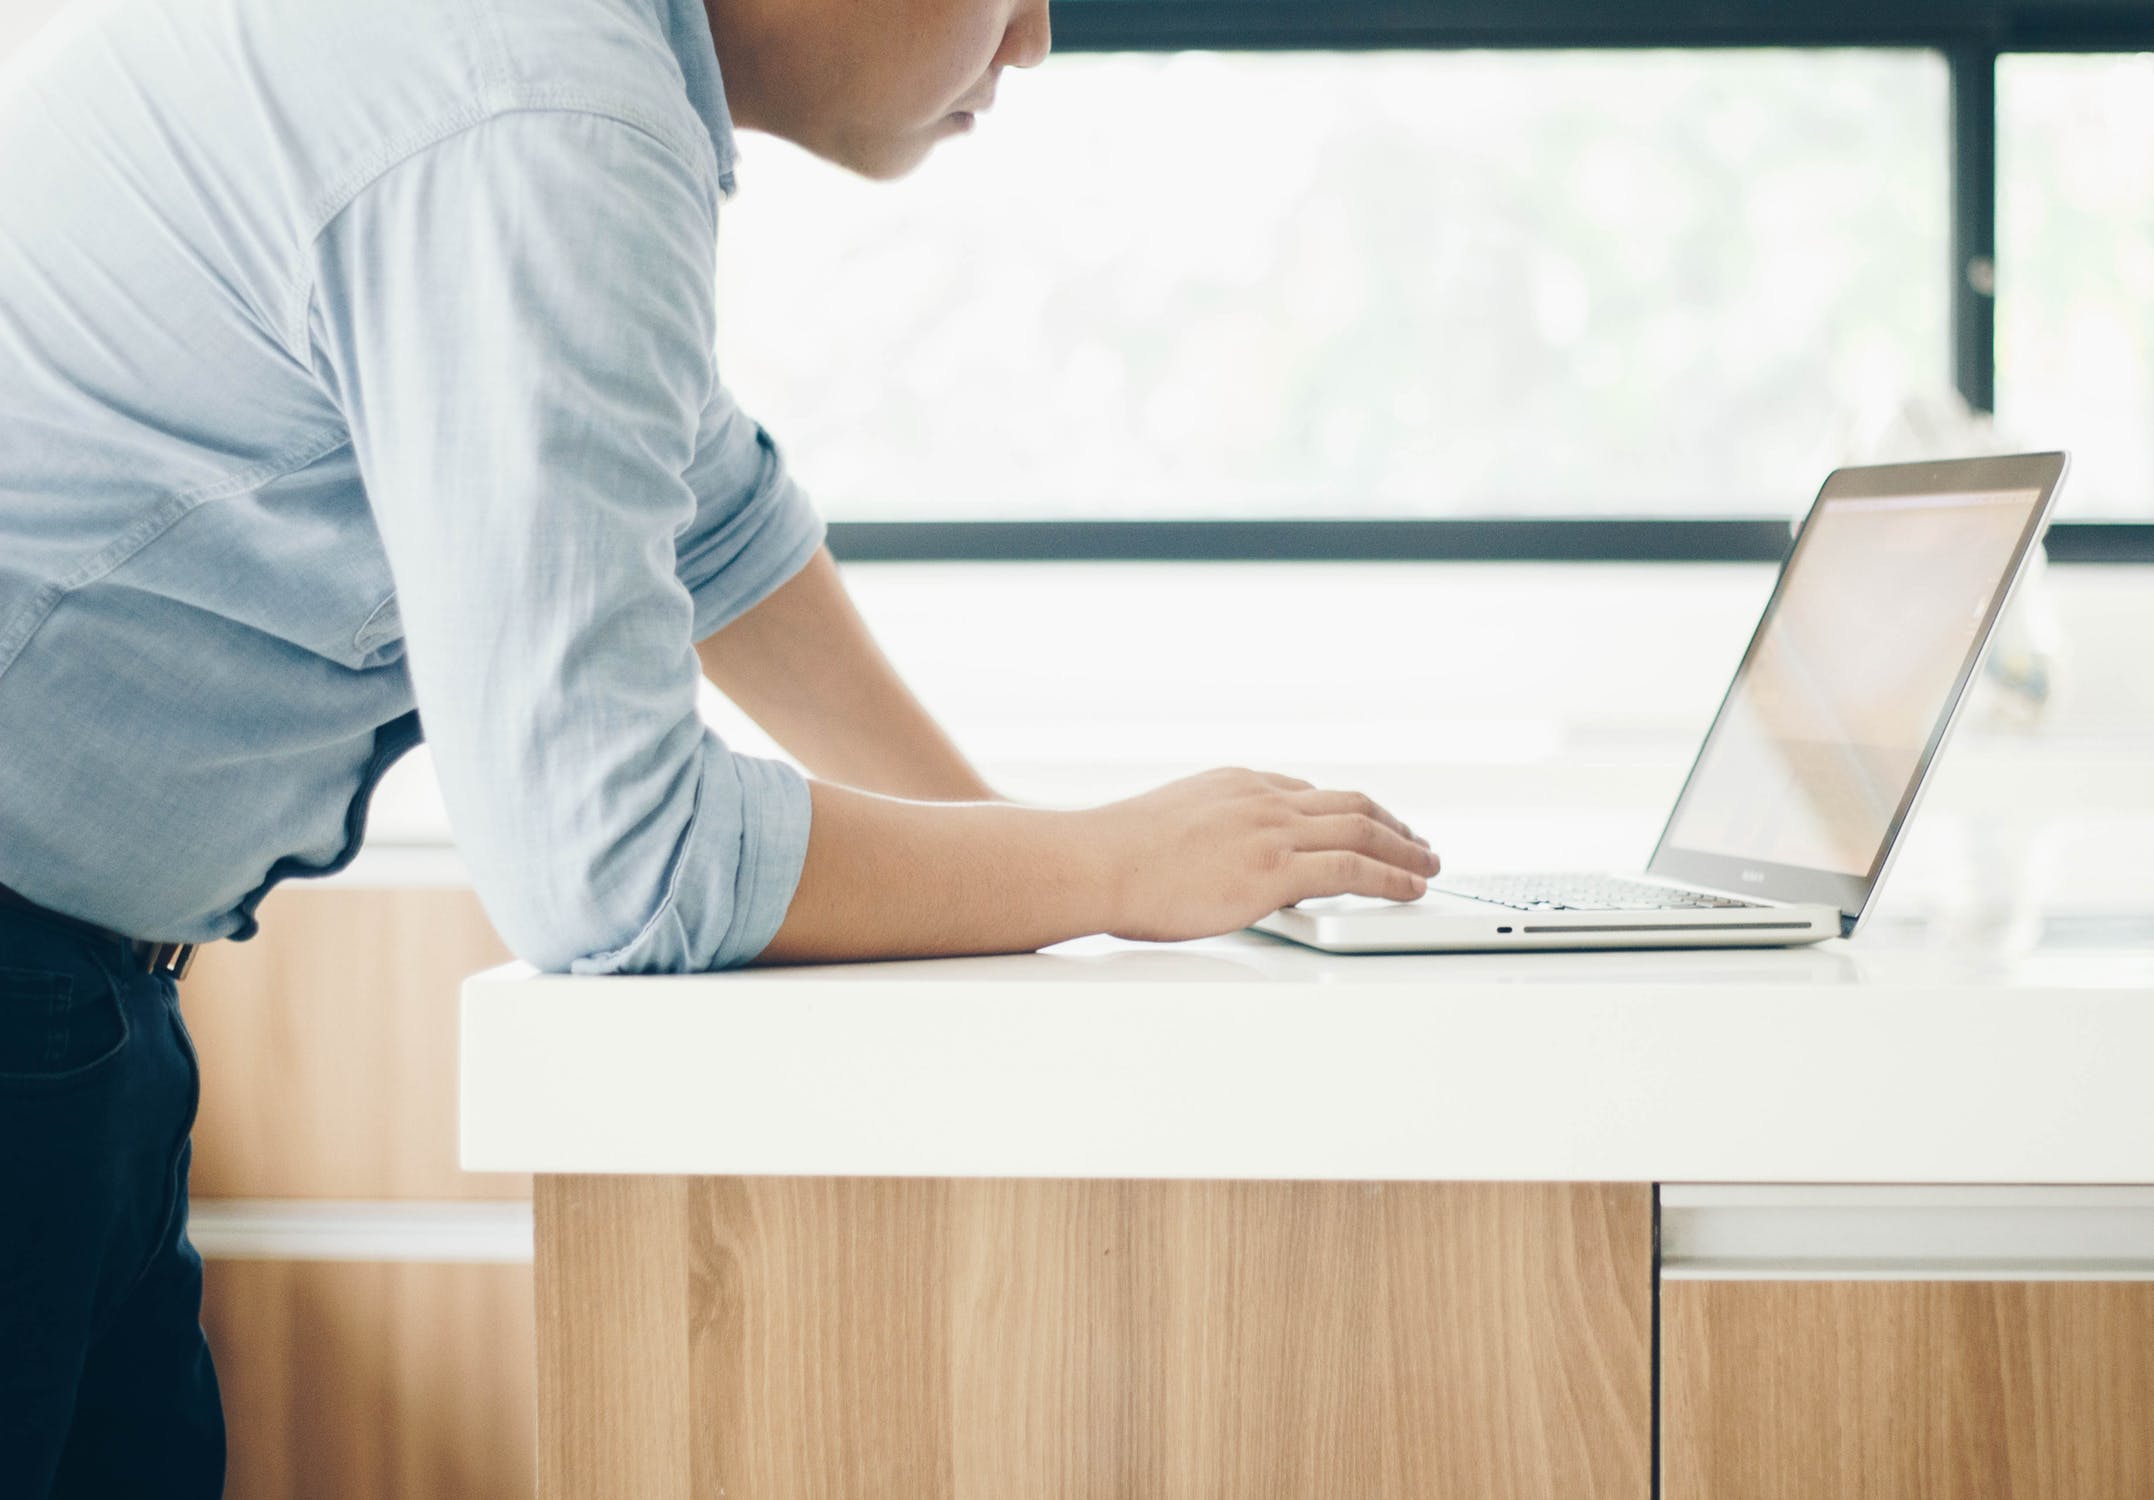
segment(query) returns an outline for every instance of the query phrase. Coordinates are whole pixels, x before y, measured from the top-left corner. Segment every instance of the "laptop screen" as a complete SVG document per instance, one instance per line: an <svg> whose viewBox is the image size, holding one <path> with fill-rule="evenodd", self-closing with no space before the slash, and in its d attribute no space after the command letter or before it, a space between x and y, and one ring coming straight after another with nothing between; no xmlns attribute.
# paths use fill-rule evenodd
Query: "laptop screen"
<svg viewBox="0 0 2154 1500"><path fill-rule="evenodd" d="M1860 911L1935 752L2054 491L2054 475L2001 475L1995 460L1923 466L1933 478L2020 479L2012 488L1937 488L1914 483L1918 466L1836 473L1812 510L1667 826L1651 868L1727 889L1748 889L1780 899L1831 900L1850 916Z"/></svg>

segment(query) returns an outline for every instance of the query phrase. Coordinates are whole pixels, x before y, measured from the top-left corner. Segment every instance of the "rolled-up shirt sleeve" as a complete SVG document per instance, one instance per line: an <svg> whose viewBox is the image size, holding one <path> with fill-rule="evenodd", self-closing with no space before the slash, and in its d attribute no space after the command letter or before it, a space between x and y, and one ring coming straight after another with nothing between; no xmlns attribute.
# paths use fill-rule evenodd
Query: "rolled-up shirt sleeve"
<svg viewBox="0 0 2154 1500"><path fill-rule="evenodd" d="M761 426L741 411L723 385L714 384L701 421L696 457L686 478L697 499L697 516L678 542L678 573L694 599L693 638L699 642L740 616L797 573L823 544L828 528L788 472L774 441Z"/></svg>
<svg viewBox="0 0 2154 1500"><path fill-rule="evenodd" d="M570 110L502 115L428 146L381 175L335 214L315 241L311 327L317 371L342 410L396 587L414 693L455 835L489 915L514 952L542 969L592 973L700 971L748 962L777 932L798 882L810 823L806 782L789 765L732 754L698 717L695 640L775 588L811 555L822 529L764 435L731 404L713 369L716 175L689 152L631 123Z"/></svg>

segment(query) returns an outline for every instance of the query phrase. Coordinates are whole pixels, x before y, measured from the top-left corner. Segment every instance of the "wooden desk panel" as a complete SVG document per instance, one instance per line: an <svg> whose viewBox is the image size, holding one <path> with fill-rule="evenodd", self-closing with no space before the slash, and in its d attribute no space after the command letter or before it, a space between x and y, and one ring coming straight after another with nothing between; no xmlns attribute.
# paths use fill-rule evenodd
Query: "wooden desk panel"
<svg viewBox="0 0 2154 1500"><path fill-rule="evenodd" d="M203 1321L217 1365L225 1407L230 1458L227 1494L237 1500L523 1500L532 1494L535 1414L531 1268L523 1265L240 1260L207 1262Z"/></svg>
<svg viewBox="0 0 2154 1500"><path fill-rule="evenodd" d="M293 884L279 887L262 906L262 932L247 942L205 947L182 990L183 1011L201 1057L204 1097L196 1126L192 1192L196 1197L374 1199L524 1198L530 1194L528 1175L465 1172L457 1164L456 1080L459 984L472 971L506 962L509 956L469 888L383 888Z"/></svg>
<svg viewBox="0 0 2154 1500"><path fill-rule="evenodd" d="M2154 1405L2154 1284L2140 1282L1670 1281L1663 1290L1664 1496L1669 1500L2103 1500L2154 1494L2154 1432L2145 1415Z"/></svg>
<svg viewBox="0 0 2154 1500"><path fill-rule="evenodd" d="M1639 1500L1649 1489L1651 1200L1646 1186L607 1177L539 1178L540 1494L788 1500L1063 1500L1289 1500L1472 1495L1478 1500Z"/></svg>
<svg viewBox="0 0 2154 1500"><path fill-rule="evenodd" d="M220 1199L514 1199L529 1195L526 1175L462 1173L456 1161L457 986L472 969L507 957L469 888L283 885L265 902L256 939L206 947L182 989L183 1008L201 1060L204 1094L194 1134L191 1196L198 1206ZM399 1496L401 1500L503 1500L532 1493L535 1365L529 1265L210 1258L206 1264L204 1317L224 1390L234 1500Z"/></svg>

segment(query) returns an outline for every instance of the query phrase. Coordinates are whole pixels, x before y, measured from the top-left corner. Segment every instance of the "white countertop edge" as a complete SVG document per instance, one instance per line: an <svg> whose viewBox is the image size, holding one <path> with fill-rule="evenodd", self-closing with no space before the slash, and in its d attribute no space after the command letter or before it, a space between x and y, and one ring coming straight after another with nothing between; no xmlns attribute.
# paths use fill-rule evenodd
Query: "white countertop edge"
<svg viewBox="0 0 2154 1500"><path fill-rule="evenodd" d="M1998 1282L2067 1281L2154 1282L2154 1260L2107 1262L2075 1260L2065 1263L2006 1260L1943 1260L1912 1263L1896 1260L1862 1261L1762 1260L1670 1262L1662 1266L1661 1279L1670 1282L1758 1281L1771 1283L1839 1281Z"/></svg>
<svg viewBox="0 0 2154 1500"><path fill-rule="evenodd" d="M528 1263L533 1259L534 1225L532 1203L525 1201L297 1200L199 1198L191 1202L187 1230L190 1242L205 1259L458 1263Z"/></svg>
<svg viewBox="0 0 2154 1500"><path fill-rule="evenodd" d="M1810 1183L1786 1184L1663 1182L1659 1187L1659 1202L1665 1216L1685 1212L1767 1211L1778 1214L1928 1212L1962 1215L1972 1210L2055 1213L2060 1210L2142 1211L2154 1217L2154 1186L2083 1183L2063 1185L1990 1184L1972 1185Z"/></svg>
<svg viewBox="0 0 2154 1500"><path fill-rule="evenodd" d="M2154 1190L2143 1186L1698 1186L1668 1184L1660 1188L1660 1249L1665 1277L1692 1280L2154 1280Z"/></svg>
<svg viewBox="0 0 2154 1500"><path fill-rule="evenodd" d="M784 985L741 985L719 975L678 981L518 979L514 967L467 981L463 1011L461 1147L466 1169L577 1173L1307 1180L1662 1181L1708 1183L2154 1183L2154 1115L2143 1059L2154 1055L2154 997L2133 988L1894 986L1462 983L1438 993L1404 984L1116 982L991 985L794 978Z"/></svg>

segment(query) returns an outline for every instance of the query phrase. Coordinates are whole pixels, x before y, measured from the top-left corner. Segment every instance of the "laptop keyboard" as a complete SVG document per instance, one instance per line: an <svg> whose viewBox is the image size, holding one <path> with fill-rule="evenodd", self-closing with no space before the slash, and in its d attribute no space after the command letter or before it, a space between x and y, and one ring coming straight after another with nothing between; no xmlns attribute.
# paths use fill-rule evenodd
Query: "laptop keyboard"
<svg viewBox="0 0 2154 1500"><path fill-rule="evenodd" d="M1608 876L1519 874L1455 878L1430 883L1429 889L1524 910L1632 911L1637 910L1727 908L1761 909L1763 904Z"/></svg>

